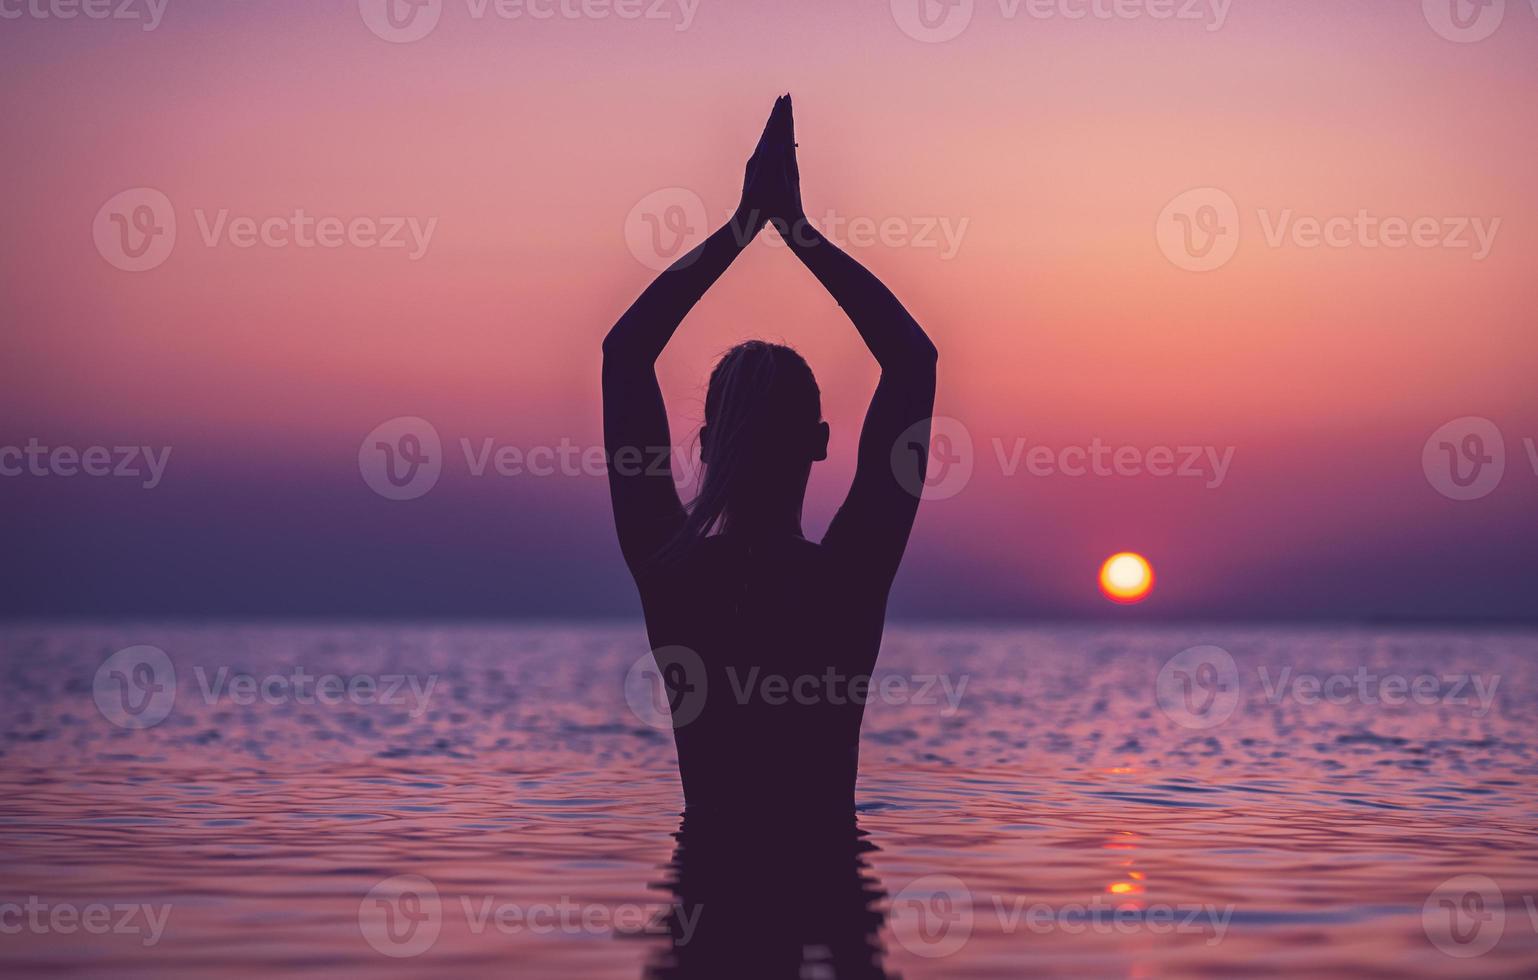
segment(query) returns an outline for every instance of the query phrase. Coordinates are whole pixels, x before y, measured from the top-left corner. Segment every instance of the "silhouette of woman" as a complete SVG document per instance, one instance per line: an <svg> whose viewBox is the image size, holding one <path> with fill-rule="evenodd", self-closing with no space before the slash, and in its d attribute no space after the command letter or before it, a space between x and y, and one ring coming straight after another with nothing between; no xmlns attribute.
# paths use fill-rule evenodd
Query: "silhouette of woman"
<svg viewBox="0 0 1538 980"><path fill-rule="evenodd" d="M925 333L883 284L809 225L800 200L791 99L779 98L747 168L742 200L730 221L658 278L615 325L604 342L604 420L612 502L620 544L641 596L649 638L668 695L687 806L665 885L676 895L672 942L649 966L652 977L789 976L886 977L878 935L882 892L869 873L864 854L874 849L856 827L854 798L861 720L883 630L887 597L914 522L927 462L937 354ZM849 316L883 370L861 433L853 487L819 545L804 538L800 516L812 462L826 458L829 437L813 372L791 348L752 340L729 350L710 375L700 441L704 480L689 508L680 502L671 471L670 432L653 364L688 312L768 221Z"/></svg>
<svg viewBox="0 0 1538 980"><path fill-rule="evenodd" d="M604 424L613 510L622 552L640 593L650 643L667 687L688 816L704 822L721 815L772 822L781 829L798 820L852 829L861 719L883 629L887 597L913 525L924 477L936 374L936 349L914 319L876 277L821 235L807 220L801 202L791 99L778 99L747 169L741 201L730 221L654 281L609 332L603 346ZM861 432L853 485L820 544L802 535L801 512L812 462L826 458L830 430L821 417L819 388L806 362L788 347L751 340L728 351L710 375L700 439L704 478L691 506L682 505L671 472L669 427L653 365L687 313L769 221L850 318L882 370Z"/></svg>

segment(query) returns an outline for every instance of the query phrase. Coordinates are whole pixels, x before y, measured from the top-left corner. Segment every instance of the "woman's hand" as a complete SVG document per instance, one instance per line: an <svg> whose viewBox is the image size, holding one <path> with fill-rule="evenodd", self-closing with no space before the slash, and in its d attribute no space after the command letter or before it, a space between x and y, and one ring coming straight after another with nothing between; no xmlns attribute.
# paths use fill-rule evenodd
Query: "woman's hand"
<svg viewBox="0 0 1538 980"><path fill-rule="evenodd" d="M755 232L763 226L771 216L766 205L768 177L771 168L769 161L776 155L775 144L776 129L787 97L777 99L755 150L746 165L743 190L737 210L737 217L744 219L744 224Z"/></svg>
<svg viewBox="0 0 1538 980"><path fill-rule="evenodd" d="M777 99L755 152L747 163L742 198L736 213L755 231L774 218L791 225L803 217L799 187L799 172L796 160L793 117L791 97L786 95Z"/></svg>
<svg viewBox="0 0 1538 980"><path fill-rule="evenodd" d="M800 177L794 128L793 107L789 94L784 97L783 121L778 132L777 155L772 172L773 179L769 186L769 207L772 218L783 222L793 230L799 222L806 220L801 198Z"/></svg>

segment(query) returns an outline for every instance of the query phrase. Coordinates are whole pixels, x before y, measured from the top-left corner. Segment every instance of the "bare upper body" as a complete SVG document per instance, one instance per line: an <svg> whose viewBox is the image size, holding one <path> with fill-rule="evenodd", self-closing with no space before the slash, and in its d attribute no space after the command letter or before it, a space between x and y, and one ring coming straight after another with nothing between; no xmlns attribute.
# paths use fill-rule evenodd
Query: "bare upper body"
<svg viewBox="0 0 1538 980"><path fill-rule="evenodd" d="M614 517L622 551L640 592L649 639L668 689L688 808L852 805L866 682L877 661L888 595L915 518L928 457L937 354L924 332L881 282L809 225L801 208L789 96L780 100L749 167L742 203L731 221L655 281L612 329L604 344L604 419ZM800 512L811 462L825 457L828 435L808 368L790 349L756 342L733 350L713 375L702 440L706 487L690 510L681 503L672 474L669 428L653 364L687 313L768 220L849 316L883 370L860 435L856 473L849 495L819 544L801 535ZM811 387L811 415L783 410L778 402L789 379ZM660 650L686 648L690 670L678 669Z"/></svg>

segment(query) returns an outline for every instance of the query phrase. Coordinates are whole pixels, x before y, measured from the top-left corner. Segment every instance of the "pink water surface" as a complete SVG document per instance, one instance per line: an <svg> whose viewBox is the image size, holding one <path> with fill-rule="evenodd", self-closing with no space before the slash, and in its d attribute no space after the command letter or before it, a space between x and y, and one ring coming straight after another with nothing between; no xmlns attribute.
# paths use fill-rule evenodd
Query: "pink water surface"
<svg viewBox="0 0 1538 980"><path fill-rule="evenodd" d="M909 681L906 694L875 700L866 711L859 804L866 843L860 873L876 918L870 947L888 975L910 977L1522 976L1537 972L1534 699L1538 634L1185 626L1130 630L1085 627L892 629L880 671ZM3 628L0 903L164 909L164 929L58 930L1 913L0 963L10 975L202 977L220 975L634 977L667 971L675 950L651 929L675 899L667 885L682 805L670 735L652 729L626 703L625 676L645 650L636 626L449 627L193 625L144 623L95 626L14 625ZM237 703L202 691L219 672L290 676L297 665L312 674L408 676L433 685L424 700L390 704ZM113 651L138 644L159 646L176 666L176 703L162 723L137 731L112 724L96 706L97 669ZM1242 696L1229 717L1202 728L1161 700L1160 669L1179 651L1207 643L1232 652ZM1341 687L1318 703L1277 678L1353 676L1360 665L1377 675L1439 678L1437 703L1390 706ZM381 940L374 909L404 881L425 879L439 895L435 939L419 950ZM576 909L550 928L499 926L488 910ZM773 841L743 839L736 861L750 895L755 855ZM1459 942L1438 931L1448 907L1470 912ZM801 976L830 976L825 950L808 947ZM1121 916L1090 924L1074 910L1099 907ZM1446 678L1480 681L1485 702Z"/></svg>

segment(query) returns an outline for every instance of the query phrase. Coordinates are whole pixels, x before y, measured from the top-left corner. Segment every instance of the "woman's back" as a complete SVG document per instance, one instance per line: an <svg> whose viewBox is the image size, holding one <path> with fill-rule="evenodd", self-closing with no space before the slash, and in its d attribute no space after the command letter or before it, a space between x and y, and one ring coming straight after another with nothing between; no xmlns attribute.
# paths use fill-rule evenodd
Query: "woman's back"
<svg viewBox="0 0 1538 980"><path fill-rule="evenodd" d="M886 588L861 569L856 558L791 535L752 539L728 534L706 538L681 558L638 580L652 649L683 648L699 658L679 657L689 667L662 674L674 712L681 775L689 808L741 805L772 808L783 802L852 805L861 720L882 631Z"/></svg>

